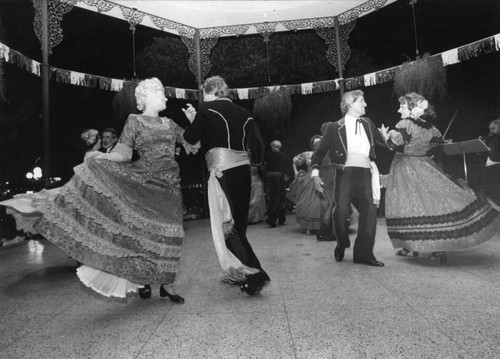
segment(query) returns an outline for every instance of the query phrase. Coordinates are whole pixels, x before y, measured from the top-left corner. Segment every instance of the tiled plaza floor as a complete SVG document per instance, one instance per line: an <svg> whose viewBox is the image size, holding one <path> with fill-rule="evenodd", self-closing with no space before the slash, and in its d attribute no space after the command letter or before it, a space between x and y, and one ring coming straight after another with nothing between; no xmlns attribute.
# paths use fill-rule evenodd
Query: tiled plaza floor
<svg viewBox="0 0 500 359"><path fill-rule="evenodd" d="M249 226L248 236L263 266L272 278L272 284L257 297L249 297L238 289L218 283L219 268L212 242L209 220L187 221L181 266L176 285L177 291L187 299L183 306L159 298L157 288L153 288L153 298L146 301L134 296L125 300L112 300L96 295L81 285L75 273L76 262L45 240L33 240L0 248L0 359L85 358L289 358L297 359L336 358L346 359L369 358L500 358L500 234L482 245L448 255L448 264L444 266L425 257L399 257L395 255L387 235L384 220L379 218L375 254L387 267L377 268L352 263L352 251L347 250L344 262L336 263L333 257L334 242L321 242L300 232L291 214L286 225L271 229L262 223Z"/></svg>

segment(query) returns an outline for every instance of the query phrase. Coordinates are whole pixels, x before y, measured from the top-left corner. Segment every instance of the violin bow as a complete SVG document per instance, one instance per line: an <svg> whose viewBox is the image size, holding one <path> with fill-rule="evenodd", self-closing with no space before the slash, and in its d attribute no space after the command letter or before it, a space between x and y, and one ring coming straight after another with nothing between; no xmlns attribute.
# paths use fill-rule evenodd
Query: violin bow
<svg viewBox="0 0 500 359"><path fill-rule="evenodd" d="M456 110L446 129L442 137L444 140L446 137L446 135L451 126L451 125L453 122L458 112L458 110Z"/></svg>

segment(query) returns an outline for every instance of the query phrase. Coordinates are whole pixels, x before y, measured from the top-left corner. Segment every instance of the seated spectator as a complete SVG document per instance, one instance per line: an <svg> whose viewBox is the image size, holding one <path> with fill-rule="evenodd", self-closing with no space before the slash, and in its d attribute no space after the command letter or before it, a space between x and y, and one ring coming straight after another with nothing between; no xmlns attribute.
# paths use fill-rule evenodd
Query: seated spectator
<svg viewBox="0 0 500 359"><path fill-rule="evenodd" d="M93 152L98 151L101 146L101 141L99 133L96 129L87 129L80 134L80 140L77 145L77 149L84 161L87 158L89 154Z"/></svg>
<svg viewBox="0 0 500 359"><path fill-rule="evenodd" d="M113 149L118 141L117 131L113 128L107 128L102 131L101 136L101 146L99 149L100 152L106 153L110 153Z"/></svg>

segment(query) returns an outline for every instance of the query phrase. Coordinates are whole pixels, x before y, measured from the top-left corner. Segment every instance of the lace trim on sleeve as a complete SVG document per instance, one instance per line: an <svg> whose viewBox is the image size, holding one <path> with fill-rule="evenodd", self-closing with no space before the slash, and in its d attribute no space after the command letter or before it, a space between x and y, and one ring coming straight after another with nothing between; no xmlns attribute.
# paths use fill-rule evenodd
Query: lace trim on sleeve
<svg viewBox="0 0 500 359"><path fill-rule="evenodd" d="M113 149L112 152L117 152L121 154L130 161L132 158L132 148L131 148L126 145L122 143L117 143Z"/></svg>
<svg viewBox="0 0 500 359"><path fill-rule="evenodd" d="M176 139L177 143L181 144L185 150L187 154L196 154L201 147L201 145L200 141L196 142L195 144L191 144L186 141L183 136L185 130L179 126L177 126L176 129Z"/></svg>

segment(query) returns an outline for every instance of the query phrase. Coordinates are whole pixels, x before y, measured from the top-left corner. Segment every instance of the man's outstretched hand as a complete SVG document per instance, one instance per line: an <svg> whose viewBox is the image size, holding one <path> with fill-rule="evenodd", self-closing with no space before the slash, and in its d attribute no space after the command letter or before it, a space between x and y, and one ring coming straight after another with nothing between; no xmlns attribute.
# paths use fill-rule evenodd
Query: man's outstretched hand
<svg viewBox="0 0 500 359"><path fill-rule="evenodd" d="M312 177L314 184L314 186L317 191L321 193L325 193L324 192L323 186L324 184L323 182L319 176L314 176Z"/></svg>
<svg viewBox="0 0 500 359"><path fill-rule="evenodd" d="M182 108L182 110L189 121L191 124L194 120L196 115L196 109L191 105L193 104L188 103L187 106L187 108Z"/></svg>

